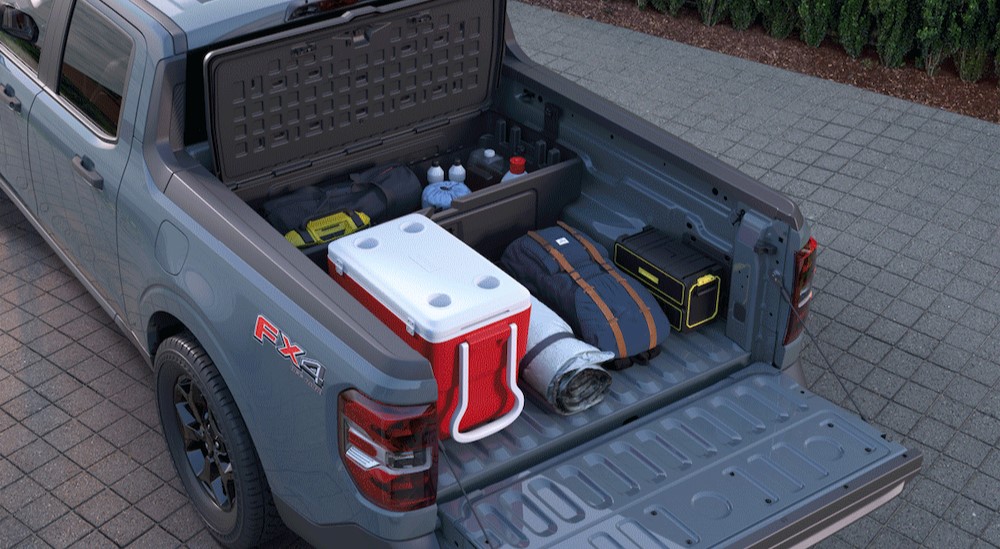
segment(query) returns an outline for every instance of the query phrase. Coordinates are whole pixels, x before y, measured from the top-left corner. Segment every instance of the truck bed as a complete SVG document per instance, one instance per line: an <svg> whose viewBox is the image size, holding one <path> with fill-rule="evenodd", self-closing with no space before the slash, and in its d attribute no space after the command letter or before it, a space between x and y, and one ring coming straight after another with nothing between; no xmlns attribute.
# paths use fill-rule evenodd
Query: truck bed
<svg viewBox="0 0 1000 549"><path fill-rule="evenodd" d="M823 535L894 497L920 467L921 455L882 438L878 431L856 416L807 391L771 367L757 363L718 384L548 460L519 474L479 490L470 490L470 501L460 497L439 504L443 545L487 547L653 547L732 547L809 546ZM487 532L483 532L469 505L474 507Z"/></svg>
<svg viewBox="0 0 1000 549"><path fill-rule="evenodd" d="M444 443L449 464L442 462L439 475L439 501L448 501L461 495L455 480L457 474L466 490L473 490L524 469L603 434L727 376L747 364L750 355L725 336L725 323L720 321L709 325L699 331L686 334L672 333L663 346L661 354L650 361L648 365L635 365L622 371L612 372L613 382L609 392L602 403L586 411L570 416L561 416L539 406L534 398L528 398L521 416L510 426L496 435L471 444L459 444L449 440Z"/></svg>

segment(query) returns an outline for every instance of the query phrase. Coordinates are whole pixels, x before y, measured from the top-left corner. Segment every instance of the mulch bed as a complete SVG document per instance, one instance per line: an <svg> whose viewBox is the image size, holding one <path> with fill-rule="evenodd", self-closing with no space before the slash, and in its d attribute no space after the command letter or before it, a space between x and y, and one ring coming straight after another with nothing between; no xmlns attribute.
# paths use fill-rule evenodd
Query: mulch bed
<svg viewBox="0 0 1000 549"><path fill-rule="evenodd" d="M623 27L687 44L846 84L1000 124L1000 90L995 74L977 83L968 83L960 80L953 65L946 63L934 78L910 64L902 68L890 69L881 65L873 49L866 50L860 59L851 59L839 45L828 39L818 48L809 47L795 36L779 40L767 35L759 23L744 31L737 31L725 23L711 27L704 26L693 8L685 7L677 17L671 17L651 9L640 9L634 0L520 0L526 3Z"/></svg>

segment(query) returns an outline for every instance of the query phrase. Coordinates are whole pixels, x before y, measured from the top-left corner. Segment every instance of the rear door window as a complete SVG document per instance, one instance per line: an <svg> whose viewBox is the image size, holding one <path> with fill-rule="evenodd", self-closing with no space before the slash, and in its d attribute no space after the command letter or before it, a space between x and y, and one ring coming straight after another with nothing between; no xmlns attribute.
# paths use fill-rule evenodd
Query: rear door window
<svg viewBox="0 0 1000 549"><path fill-rule="evenodd" d="M37 74L37 71L46 29L54 0L3 0L3 4L22 11L33 19L38 28L38 37L33 41L29 41L12 36L0 31L0 43L4 52L23 62L32 73Z"/></svg>
<svg viewBox="0 0 1000 549"><path fill-rule="evenodd" d="M128 77L133 47L131 38L110 21L85 2L77 2L70 22L59 80L58 92L101 132L111 137L117 137L119 120Z"/></svg>

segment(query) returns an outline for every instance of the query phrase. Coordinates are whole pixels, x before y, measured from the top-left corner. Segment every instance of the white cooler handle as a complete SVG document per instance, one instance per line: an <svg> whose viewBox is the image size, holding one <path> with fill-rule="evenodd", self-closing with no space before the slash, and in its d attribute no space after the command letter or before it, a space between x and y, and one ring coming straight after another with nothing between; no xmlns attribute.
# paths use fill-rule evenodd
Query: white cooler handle
<svg viewBox="0 0 1000 549"><path fill-rule="evenodd" d="M522 412L524 404L524 396L516 383L518 363L517 358L517 326L513 323L509 325L510 333L508 342L507 383L516 400L515 405L507 414L489 423L480 426L464 433L460 431L460 424L467 410L469 402L469 345L466 341L459 345L460 364L459 371L459 400L457 408L452 418L450 428L451 436L457 443L470 443L484 438L496 433L510 425Z"/></svg>

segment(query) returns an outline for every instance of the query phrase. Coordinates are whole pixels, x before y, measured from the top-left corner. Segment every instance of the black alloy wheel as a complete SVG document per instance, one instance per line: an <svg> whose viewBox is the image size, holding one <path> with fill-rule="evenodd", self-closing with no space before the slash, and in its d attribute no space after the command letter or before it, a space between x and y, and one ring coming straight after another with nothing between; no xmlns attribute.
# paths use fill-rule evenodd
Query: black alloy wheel
<svg viewBox="0 0 1000 549"><path fill-rule="evenodd" d="M202 392L189 376L180 376L174 385L174 405L176 413L177 426L181 432L188 461L193 473L217 507L224 512L231 512L235 503L235 481L232 462L229 457L224 438L215 425L215 421Z"/></svg>
<svg viewBox="0 0 1000 549"><path fill-rule="evenodd" d="M157 405L163 433L172 462L192 504L218 542L228 548L247 548L263 544L284 532L285 528L278 514L263 470L244 422L229 390L215 365L193 335L186 332L163 340L156 351L154 364Z"/></svg>

